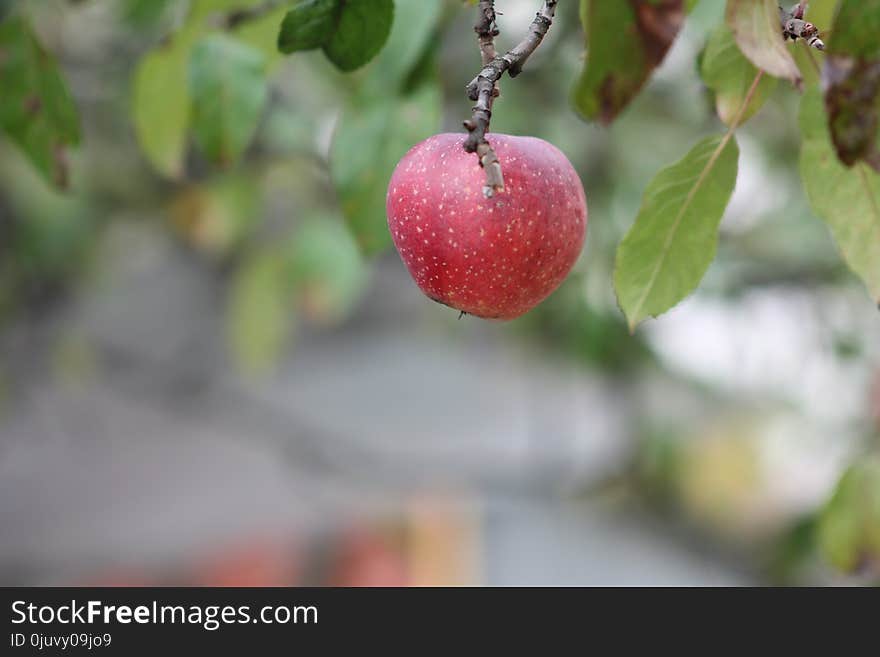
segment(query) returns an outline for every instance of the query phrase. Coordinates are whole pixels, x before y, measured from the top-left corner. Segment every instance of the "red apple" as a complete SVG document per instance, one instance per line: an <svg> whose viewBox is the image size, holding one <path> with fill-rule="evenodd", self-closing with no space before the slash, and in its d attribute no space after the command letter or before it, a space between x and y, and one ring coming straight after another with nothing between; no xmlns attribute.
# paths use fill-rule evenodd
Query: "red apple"
<svg viewBox="0 0 880 657"><path fill-rule="evenodd" d="M401 587L409 585L409 576L405 559L401 549L380 533L366 529L356 529L342 539L330 575L328 585L335 587Z"/></svg>
<svg viewBox="0 0 880 657"><path fill-rule="evenodd" d="M588 214L584 190L578 176L568 159L555 146L536 138L493 134L488 137L501 162L506 188L487 199L482 191L486 178L476 156L463 150L465 135L445 133L434 136L413 147L396 166L387 193L388 224L395 246L415 282L429 298L468 314L491 319L513 319L525 313L549 296L565 279L580 254L585 237Z"/></svg>

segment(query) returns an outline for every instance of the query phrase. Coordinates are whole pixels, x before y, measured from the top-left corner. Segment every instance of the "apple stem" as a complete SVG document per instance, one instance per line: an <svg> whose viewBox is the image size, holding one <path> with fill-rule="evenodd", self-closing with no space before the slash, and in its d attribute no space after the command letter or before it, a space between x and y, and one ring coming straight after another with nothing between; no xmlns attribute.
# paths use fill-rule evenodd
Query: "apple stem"
<svg viewBox="0 0 880 657"><path fill-rule="evenodd" d="M542 42L552 23L558 0L543 0L541 9L537 13L525 38L517 45L502 56L497 55L493 38L499 34L493 0L479 0L478 19L475 28L479 42L483 66L479 73L466 88L468 97L475 102L470 119L463 123L469 134L464 145L465 151L477 154L481 165L486 172L486 184L483 191L487 198L504 190L504 180L500 162L486 136L489 130L494 100L500 94L498 82L506 71L512 78L521 73L526 61Z"/></svg>

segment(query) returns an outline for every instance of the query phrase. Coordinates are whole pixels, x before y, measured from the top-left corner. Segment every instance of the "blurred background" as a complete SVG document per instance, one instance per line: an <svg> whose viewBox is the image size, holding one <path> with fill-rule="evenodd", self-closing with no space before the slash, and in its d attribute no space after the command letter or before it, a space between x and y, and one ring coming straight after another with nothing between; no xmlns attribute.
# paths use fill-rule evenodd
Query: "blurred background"
<svg viewBox="0 0 880 657"><path fill-rule="evenodd" d="M823 223L810 212L798 179L797 93L785 85L738 136L742 152L737 190L723 222L719 255L696 295L630 336L615 301L611 277L615 247L637 214L643 190L655 173L720 125L693 63L723 11L723 2L701 1L663 66L640 97L610 129L581 122L568 105L569 90L585 58L576 2L561 2L554 27L519 79L503 81L492 130L543 137L563 150L581 174L591 209L587 245L575 272L549 300L520 320L502 324L465 317L422 296L389 243L384 218L385 184L396 161L417 141L441 130L457 131L471 109L462 89L478 70L473 7L458 0L399 0L391 39L382 54L355 74L339 74L319 51L279 56L274 43L284 6L226 32L265 58L268 96L255 134L238 162L219 167L190 143L180 170L160 167L143 147L145 125L177 104L173 88L137 89L149 53L177 44L195 20L208 32L247 0L30 0L25 8L42 45L56 57L81 117L82 141L69 157L70 189L54 191L12 141L0 135L0 584L20 585L651 585L878 584L880 577L880 314L860 283L846 270ZM512 47L533 17L537 0L500 0L500 48Z"/></svg>

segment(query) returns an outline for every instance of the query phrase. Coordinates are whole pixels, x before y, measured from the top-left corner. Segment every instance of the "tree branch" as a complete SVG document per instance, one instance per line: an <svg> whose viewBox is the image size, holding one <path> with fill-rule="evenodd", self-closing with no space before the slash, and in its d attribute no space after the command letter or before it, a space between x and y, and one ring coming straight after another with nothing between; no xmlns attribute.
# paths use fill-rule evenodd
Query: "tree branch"
<svg viewBox="0 0 880 657"><path fill-rule="evenodd" d="M478 36L483 62L483 68L467 87L467 96L475 102L471 118L463 123L470 134L464 144L465 151L477 154L481 165L486 172L486 184L483 191L488 198L504 189L503 175L500 163L486 136L490 126L493 103L498 94L497 84L506 71L512 78L521 73L526 62L542 41L552 24L558 0L543 0L542 6L531 25L528 34L519 44L502 56L496 54L493 38L499 34L495 21L494 0L479 0L478 19L475 29Z"/></svg>
<svg viewBox="0 0 880 657"><path fill-rule="evenodd" d="M494 0L479 0L478 15L478 19L474 29L477 34L482 58L482 62L484 66L488 64L498 56L494 44L494 37L498 36L499 32L496 21L496 12L494 8Z"/></svg>

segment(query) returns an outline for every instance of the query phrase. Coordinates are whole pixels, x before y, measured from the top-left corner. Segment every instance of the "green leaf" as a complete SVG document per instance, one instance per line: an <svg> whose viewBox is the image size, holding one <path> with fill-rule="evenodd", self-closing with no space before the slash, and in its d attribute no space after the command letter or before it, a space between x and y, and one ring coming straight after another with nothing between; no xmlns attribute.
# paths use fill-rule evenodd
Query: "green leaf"
<svg viewBox="0 0 880 657"><path fill-rule="evenodd" d="M726 25L720 25L710 37L702 58L701 69L701 76L708 88L714 93L717 111L722 121L728 126L732 124L743 104L758 70L740 51L730 30ZM759 111L778 84L776 79L768 76L763 76L740 122L743 123Z"/></svg>
<svg viewBox="0 0 880 657"><path fill-rule="evenodd" d="M880 559L880 461L869 460L851 467L844 473L832 497L821 513L818 526L818 540L820 548L828 561L838 569L848 572L856 570L862 563Z"/></svg>
<svg viewBox="0 0 880 657"><path fill-rule="evenodd" d="M190 6L186 25L202 32L211 27L219 24L217 20L222 18L227 14L236 10L253 8L264 5L267 0L190 0Z"/></svg>
<svg viewBox="0 0 880 657"><path fill-rule="evenodd" d="M398 161L413 145L435 133L439 127L441 101L437 85L430 82L408 96L375 99L369 103L354 104L345 110L340 118L331 151L331 168L332 178L340 198L346 219L358 243L366 254L375 254L392 244L385 217L385 198L388 182Z"/></svg>
<svg viewBox="0 0 880 657"><path fill-rule="evenodd" d="M848 265L864 282L874 300L880 303L880 175L861 162L849 169L837 159L830 137L822 97L818 89L812 88L804 96L801 103L800 123L803 136L800 169L806 193L814 212L827 223Z"/></svg>
<svg viewBox="0 0 880 657"><path fill-rule="evenodd" d="M337 20L336 29L323 46L326 56L342 71L349 72L361 67L378 54L388 37L392 26L394 11L394 0L342 0Z"/></svg>
<svg viewBox="0 0 880 657"><path fill-rule="evenodd" d="M658 3L651 0L635 0L612 2L605 0L581 0L581 18L587 38L588 54L586 65L573 91L573 103L579 114L588 119L611 123L638 93L656 67L661 63L683 24L686 13L693 4L675 0Z"/></svg>
<svg viewBox="0 0 880 657"><path fill-rule="evenodd" d="M11 13L16 0L0 0L0 22L4 21Z"/></svg>
<svg viewBox="0 0 880 657"><path fill-rule="evenodd" d="M313 49L323 46L336 30L338 15L339 4L338 0L300 0L294 7L287 12L282 22L277 42L278 49L286 55L296 51Z"/></svg>
<svg viewBox="0 0 880 657"><path fill-rule="evenodd" d="M807 19L816 26L822 32L828 31L834 19L839 0L810 0L808 4L808 10L805 15L805 19ZM787 8L793 6L794 2L784 2L780 3Z"/></svg>
<svg viewBox="0 0 880 657"><path fill-rule="evenodd" d="M211 26L213 19L236 9L251 7L260 4L261 0L193 0L185 24L172 40L147 53L140 61L134 75L131 109L136 135L146 157L159 172L168 177L178 178L182 175L191 116L191 103L188 73L193 45ZM231 32L237 39L260 50L266 57L275 55L275 48L260 44L270 43L283 7L256 20L246 22Z"/></svg>
<svg viewBox="0 0 880 657"><path fill-rule="evenodd" d="M734 138L728 137L709 137L700 142L682 160L660 172L647 188L638 217L618 248L614 278L619 303L627 318L632 331L641 320L666 312L696 288L715 256L719 225L736 183L739 151Z"/></svg>
<svg viewBox="0 0 880 657"><path fill-rule="evenodd" d="M776 0L728 0L726 12L726 21L733 33L738 46L748 59L757 67L776 77L785 78L797 84L801 81L800 71L783 40L779 9Z"/></svg>
<svg viewBox="0 0 880 657"><path fill-rule="evenodd" d="M237 272L232 283L228 311L228 332L231 345L238 364L243 371L255 374L265 373L271 370L278 360L290 337L294 315L291 300L291 295L283 258L273 252L261 252L246 260Z"/></svg>
<svg viewBox="0 0 880 657"><path fill-rule="evenodd" d="M236 160L248 145L257 129L268 94L264 56L257 50L225 35L217 34L205 37L196 44L191 55L189 70L189 83L193 106L193 132L196 140L209 159L221 165L228 165Z"/></svg>
<svg viewBox="0 0 880 657"><path fill-rule="evenodd" d="M186 72L191 42L183 35L179 35L166 45L148 53L141 59L134 73L132 100L132 117L137 138L145 155L155 169L167 177L178 178L182 175L190 113L190 100Z"/></svg>
<svg viewBox="0 0 880 657"><path fill-rule="evenodd" d="M191 102L188 80L188 66L193 45L209 26L209 16L232 9L233 2L243 2L247 0L193 0L184 25L170 40L144 55L138 64L133 77L131 112L136 135L144 154L157 171L168 177L179 178L183 172L191 114Z"/></svg>
<svg viewBox="0 0 880 657"><path fill-rule="evenodd" d="M164 14L168 8L171 0L121 0L119 9L123 19L138 28L150 27L157 23ZM2 5L3 0L0 0L0 5Z"/></svg>
<svg viewBox="0 0 880 657"><path fill-rule="evenodd" d="M283 61L283 56L276 46L278 27L285 15L286 8L283 4L275 9L257 18L245 21L232 30L230 34L243 43L260 50L266 59L267 70L271 71L275 65ZM264 0L256 0L256 6L260 6Z"/></svg>
<svg viewBox="0 0 880 657"><path fill-rule="evenodd" d="M436 28L442 12L442 0L397 0L395 7L395 19L387 42L371 68L370 82L376 87L385 90L399 91L401 85L423 58L426 48L432 47L431 38Z"/></svg>
<svg viewBox="0 0 880 657"><path fill-rule="evenodd" d="M290 256L290 273L300 299L301 308L311 320L324 324L336 323L345 318L352 309L364 286L367 272L357 245L343 224L331 216L314 217L299 227L293 239Z"/></svg>
<svg viewBox="0 0 880 657"><path fill-rule="evenodd" d="M68 173L65 149L78 143L80 138L79 121L77 111L53 56L42 48L27 21L22 16L14 16L0 24L0 116L0 127L27 155L31 161L49 182L60 188L67 187Z"/></svg>
<svg viewBox="0 0 880 657"><path fill-rule="evenodd" d="M880 57L880 4L880 0L841 0L834 22L830 40L828 46L831 53L871 59Z"/></svg>
<svg viewBox="0 0 880 657"><path fill-rule="evenodd" d="M435 46L430 39L441 16L442 0L398 0L396 4L396 19L386 46L340 118L331 150L331 172L349 228L365 253L375 254L391 245L385 217L385 197L388 181L399 159L416 143L435 133L440 125L441 96L437 81L433 73L430 49ZM416 88L407 89L415 67L419 67Z"/></svg>

